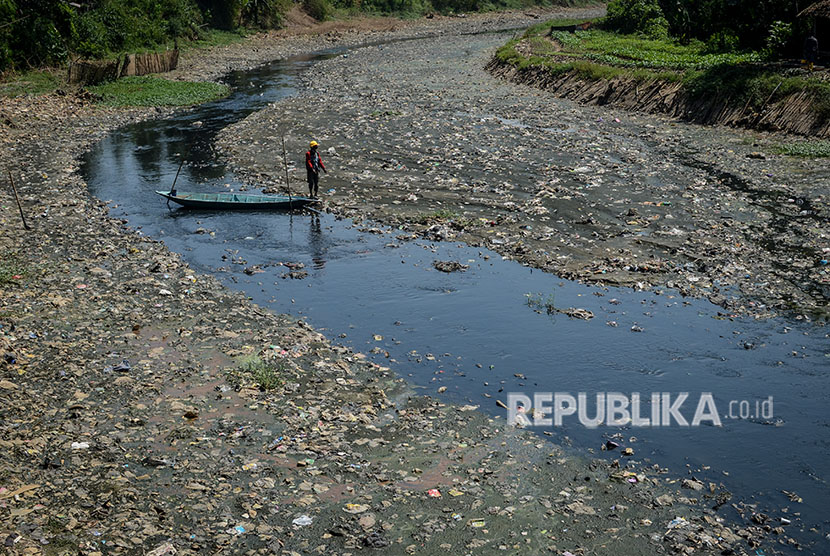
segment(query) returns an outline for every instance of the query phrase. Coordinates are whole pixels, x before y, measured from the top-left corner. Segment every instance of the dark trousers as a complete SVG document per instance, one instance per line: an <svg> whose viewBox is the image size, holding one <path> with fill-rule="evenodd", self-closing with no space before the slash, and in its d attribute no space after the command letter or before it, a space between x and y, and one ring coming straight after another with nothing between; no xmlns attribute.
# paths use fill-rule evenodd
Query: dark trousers
<svg viewBox="0 0 830 556"><path fill-rule="evenodd" d="M318 192L319 176L319 172L315 172L307 169L307 177L309 192L309 196L317 196Z"/></svg>

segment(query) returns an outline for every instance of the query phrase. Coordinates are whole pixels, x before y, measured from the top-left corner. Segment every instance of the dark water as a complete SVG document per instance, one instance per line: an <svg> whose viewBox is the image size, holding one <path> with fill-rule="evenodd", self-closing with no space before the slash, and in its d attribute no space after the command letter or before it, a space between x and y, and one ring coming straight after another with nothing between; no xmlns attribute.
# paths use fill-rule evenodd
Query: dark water
<svg viewBox="0 0 830 556"><path fill-rule="evenodd" d="M494 399L506 400L507 393L586 392L591 400L596 392L640 393L645 400L653 393L690 394L681 412L690 421L702 392L711 392L721 418L730 411L730 400L746 400L753 414L757 402L773 397L772 418L723 419L722 426L585 428L571 415L561 427L541 427L558 441L571 442L579 449L598 449L609 435L622 432L621 444L634 448L636 458L669 467L678 478L691 470L697 478L724 483L733 493L777 517L782 507L789 507L789 533L815 526L826 535L830 490L830 415L824 403L830 398L830 346L827 328L781 319L762 322L722 319L716 307L704 301L685 301L668 291L661 294L582 286L502 259L497 254L456 244L398 241L393 233L367 233L327 215L256 213L203 213L167 209L164 200L151 192L169 187L182 155L189 161L179 178L178 189L211 191L240 185L212 152L215 132L276 100L295 93L296 78L315 58L295 58L248 72L228 75L234 95L166 120L130 125L114 132L87 154L83 170L94 195L113 202L113 214L127 218L133 228L163 241L199 271L215 273L231 287L244 290L256 302L277 311L302 316L333 339L374 355L427 392L453 402L481 404L483 410L505 417ZM597 315L589 322L545 313L545 303L561 308L581 307ZM444 274L431 267L434 260L457 260L471 267L464 273ZM281 277L289 270L279 262L302 262L309 276L298 280ZM819 553L830 541L810 532L799 537ZM792 503L782 491L796 492L804 503ZM248 275L242 269L259 264L265 272ZM596 453L601 457L618 457L618 453ZM200 227L215 234L193 233Z"/></svg>

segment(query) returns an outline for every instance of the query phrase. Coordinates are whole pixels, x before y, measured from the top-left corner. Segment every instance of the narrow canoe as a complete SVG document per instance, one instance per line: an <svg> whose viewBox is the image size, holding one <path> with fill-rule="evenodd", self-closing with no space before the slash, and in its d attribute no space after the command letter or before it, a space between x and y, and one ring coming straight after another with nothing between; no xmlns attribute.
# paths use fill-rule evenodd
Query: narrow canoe
<svg viewBox="0 0 830 556"><path fill-rule="evenodd" d="M259 210L263 209L276 210L286 210L300 208L317 201L314 198L278 195L256 195L241 193L208 193L178 192L173 195L168 191L156 191L156 193L167 199L188 208L213 209Z"/></svg>

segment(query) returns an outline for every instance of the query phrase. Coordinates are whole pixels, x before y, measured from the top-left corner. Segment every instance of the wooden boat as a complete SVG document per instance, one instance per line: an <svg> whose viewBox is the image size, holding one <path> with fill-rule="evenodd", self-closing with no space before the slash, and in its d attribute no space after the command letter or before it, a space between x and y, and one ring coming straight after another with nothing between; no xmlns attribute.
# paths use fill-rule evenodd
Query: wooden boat
<svg viewBox="0 0 830 556"><path fill-rule="evenodd" d="M287 210L305 207L308 204L316 202L315 198L279 195L260 195L241 193L208 193L178 192L174 191L156 191L156 193L167 199L188 208L213 210L218 209L249 210Z"/></svg>

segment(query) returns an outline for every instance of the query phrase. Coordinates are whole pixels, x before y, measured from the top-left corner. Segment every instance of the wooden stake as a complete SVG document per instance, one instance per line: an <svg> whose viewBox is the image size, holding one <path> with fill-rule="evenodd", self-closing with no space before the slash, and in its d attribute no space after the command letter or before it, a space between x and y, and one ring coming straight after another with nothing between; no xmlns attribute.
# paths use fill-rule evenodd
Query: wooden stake
<svg viewBox="0 0 830 556"><path fill-rule="evenodd" d="M25 230L31 230L25 219L24 213L22 207L10 169L8 173L10 181L14 194L19 210L23 224Z"/></svg>
<svg viewBox="0 0 830 556"><path fill-rule="evenodd" d="M177 195L176 194L176 191L175 186L180 172L182 168L185 161L184 158L182 158L176 174L173 181L169 194L173 196Z"/></svg>

